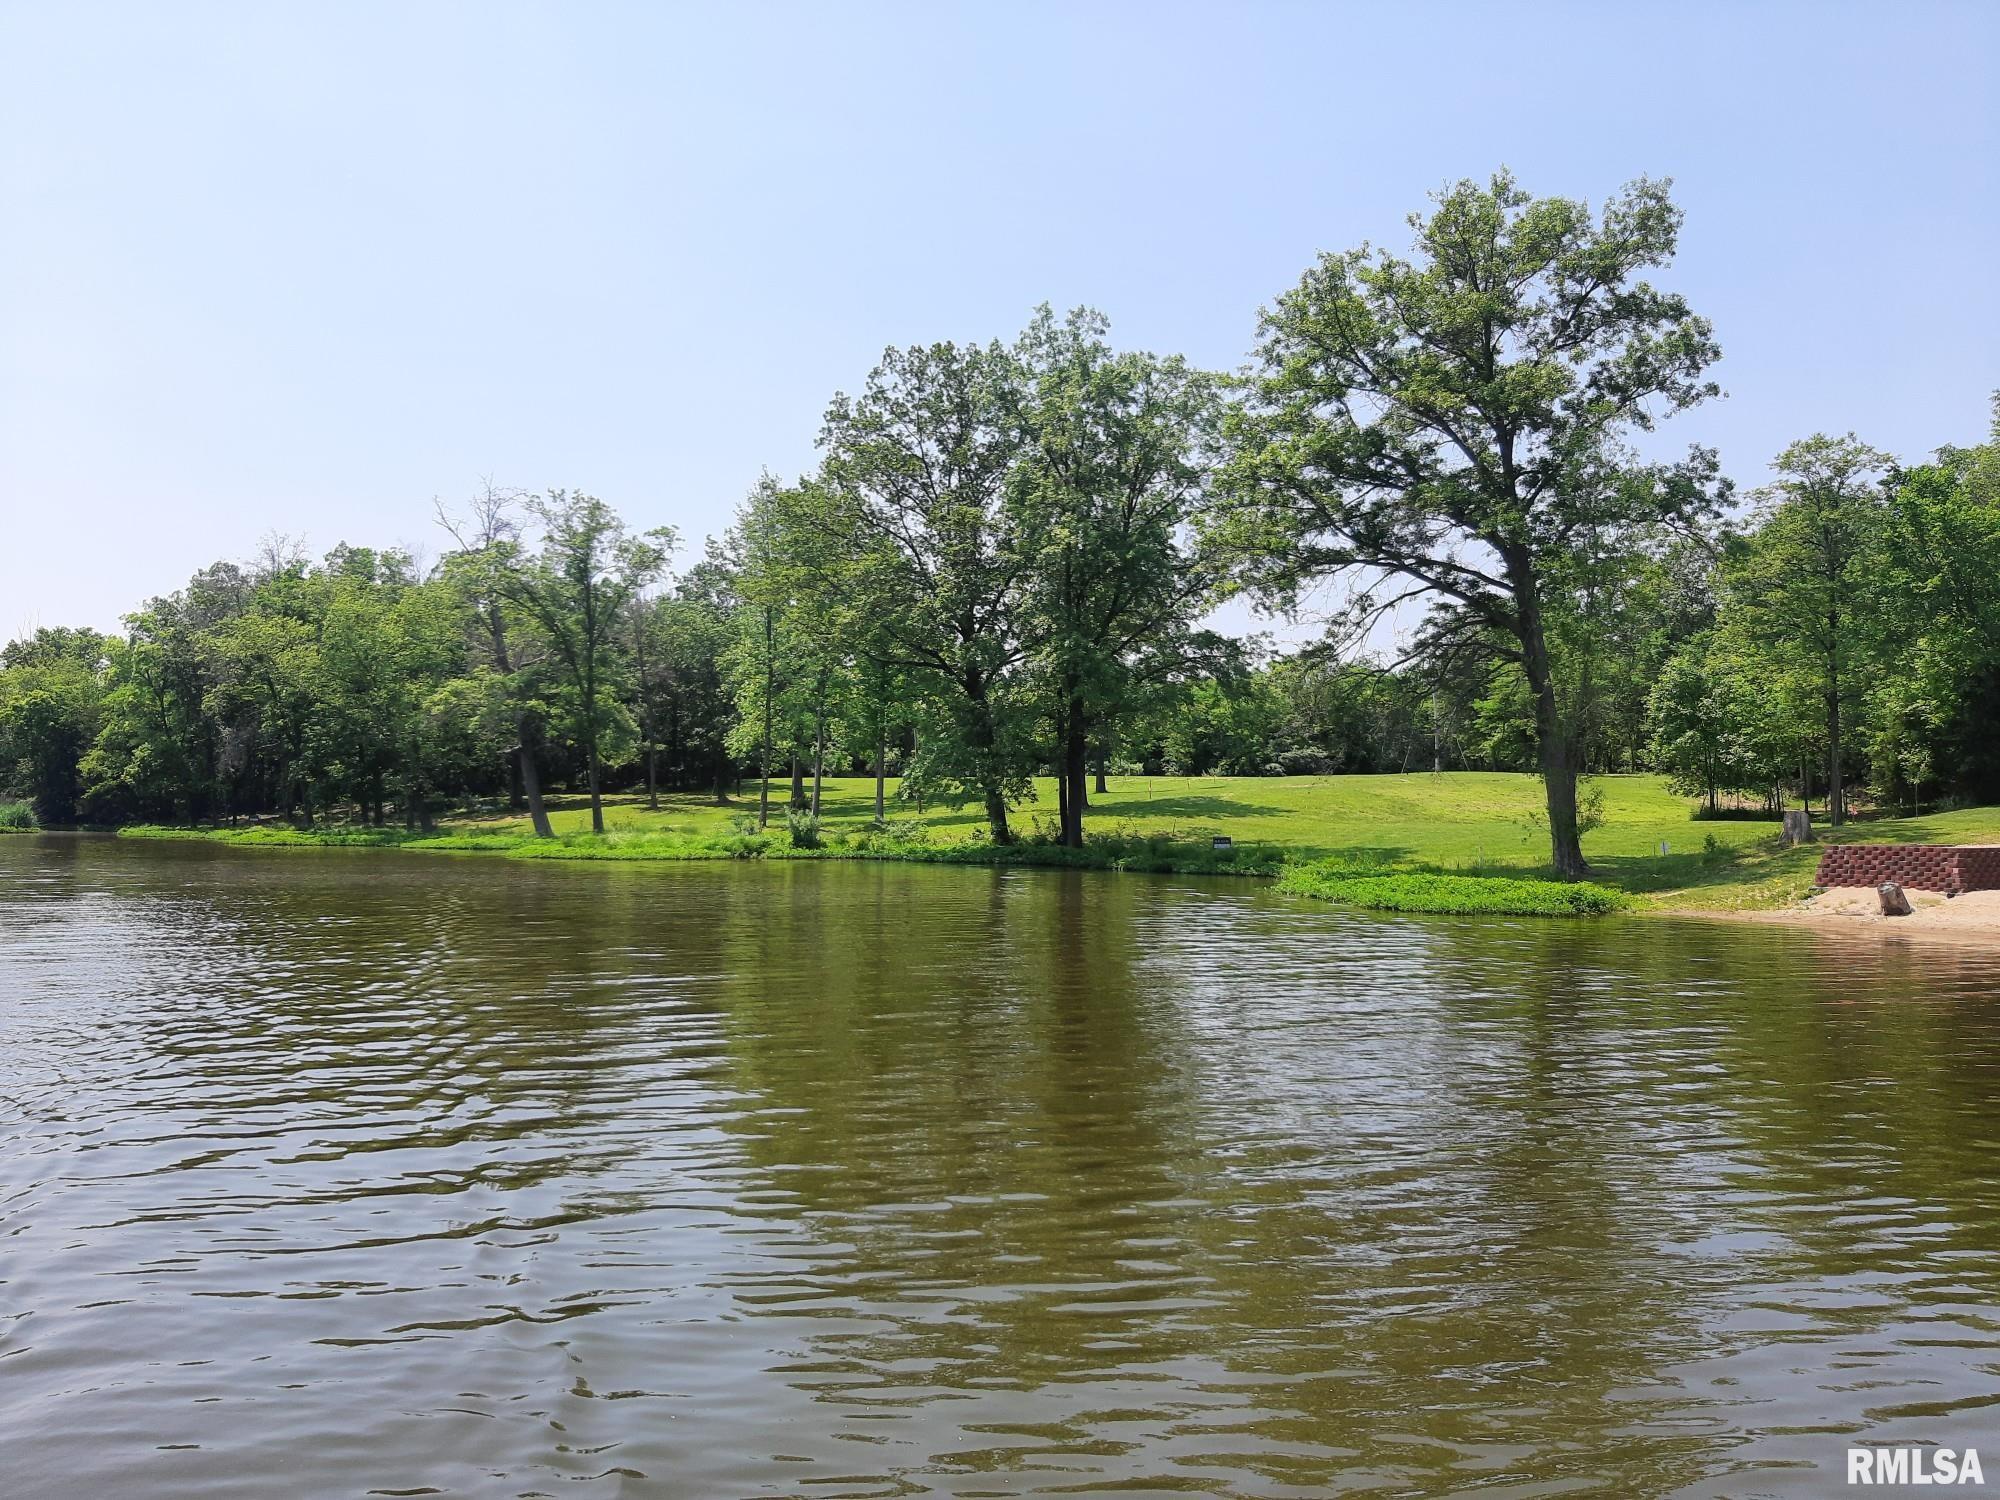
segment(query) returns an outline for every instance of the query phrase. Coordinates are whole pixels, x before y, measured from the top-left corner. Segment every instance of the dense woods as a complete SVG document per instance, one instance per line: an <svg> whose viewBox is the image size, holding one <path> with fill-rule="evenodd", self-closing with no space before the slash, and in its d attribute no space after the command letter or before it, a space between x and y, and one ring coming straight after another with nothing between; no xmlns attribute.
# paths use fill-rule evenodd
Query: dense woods
<svg viewBox="0 0 2000 1500"><path fill-rule="evenodd" d="M589 796L598 829L604 792L679 790L809 821L827 775L874 776L880 817L898 800L981 807L991 839L1009 842L1037 774L1056 779L1055 838L1082 845L1092 795L1110 773L1288 775L1470 768L1534 771L1546 781L1552 862L1580 871L1591 773L1655 768L1718 815L1810 802L1838 822L1854 808L2000 800L2000 440L1890 456L1851 436L1803 436L1739 495L1712 452L1641 458L1638 435L1713 392L1709 325L1641 274L1671 260L1680 217L1662 186L1637 183L1600 210L1526 195L1505 177L1443 193L1416 226L1414 260L1365 251L1323 256L1267 310L1254 365L1238 378L1119 346L1101 314L1038 312L1015 341L895 349L827 409L813 472L756 484L728 533L693 553L668 529L634 533L610 503L574 490L482 490L439 508L439 559L344 543L316 560L274 538L253 562L218 562L127 616L122 634L43 627L0 652L0 790L48 824L277 819L425 825L453 810L512 805L546 834L549 789ZM1283 651L1209 627L1216 605L1241 595L1277 612L1309 603L1325 619L1324 637ZM1378 622L1405 604L1428 611L1398 637Z"/></svg>

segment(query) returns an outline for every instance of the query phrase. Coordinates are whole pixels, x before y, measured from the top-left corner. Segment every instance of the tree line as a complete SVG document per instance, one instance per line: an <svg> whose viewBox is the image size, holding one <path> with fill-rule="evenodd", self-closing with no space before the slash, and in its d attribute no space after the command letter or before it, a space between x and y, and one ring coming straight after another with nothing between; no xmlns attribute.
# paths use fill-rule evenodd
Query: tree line
<svg viewBox="0 0 2000 1500"><path fill-rule="evenodd" d="M1081 846L1091 801L1114 772L1285 774L1494 767L1541 775L1553 865L1581 873L1592 771L1660 769L1713 810L1817 797L1838 822L1861 785L1878 805L2000 797L2000 435L1910 468L1850 437L1814 436L1788 447L1745 509L1711 450L1642 460L1633 444L1660 421L1716 394L1710 325L1644 274L1671 261L1682 219L1664 184L1638 181L1602 207L1528 195L1504 174L1438 194L1407 258L1368 248L1323 255L1263 313L1253 361L1233 376L1116 345L1100 313L1039 311L1014 341L890 349L857 389L830 401L811 473L757 483L727 533L676 573L672 530L637 531L593 495L484 488L463 506L439 508L440 559L343 544L315 562L279 538L253 563L218 563L128 616L122 635L44 627L0 653L0 792L30 799L45 823L338 818L426 827L444 811L506 803L548 835L548 788L586 795L599 833L607 790L697 790L722 802L754 794L757 819L817 815L826 776L873 775L876 804L977 805L994 842L1011 842L1037 774L1055 778L1054 837ZM1205 624L1228 598L1327 617L1325 639L1283 654ZM1380 621L1408 604L1422 613L1391 649Z"/></svg>

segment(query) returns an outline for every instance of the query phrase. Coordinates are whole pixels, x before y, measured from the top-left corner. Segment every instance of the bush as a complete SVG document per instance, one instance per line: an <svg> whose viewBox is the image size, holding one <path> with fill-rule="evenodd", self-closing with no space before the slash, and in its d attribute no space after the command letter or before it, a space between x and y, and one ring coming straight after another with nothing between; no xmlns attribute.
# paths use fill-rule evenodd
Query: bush
<svg viewBox="0 0 2000 1500"><path fill-rule="evenodd" d="M0 831L33 831L39 826L31 804L25 801L0 800Z"/></svg>
<svg viewBox="0 0 2000 1500"><path fill-rule="evenodd" d="M1590 884L1414 873L1355 873L1355 866L1333 862L1288 866L1279 877L1280 888L1293 893L1380 910L1456 914L1533 915L1571 916L1607 914L1625 907L1626 899L1617 892Z"/></svg>
<svg viewBox="0 0 2000 1500"><path fill-rule="evenodd" d="M822 845L822 836L819 818L808 810L790 809L786 815L786 825L792 847L796 849L819 849Z"/></svg>

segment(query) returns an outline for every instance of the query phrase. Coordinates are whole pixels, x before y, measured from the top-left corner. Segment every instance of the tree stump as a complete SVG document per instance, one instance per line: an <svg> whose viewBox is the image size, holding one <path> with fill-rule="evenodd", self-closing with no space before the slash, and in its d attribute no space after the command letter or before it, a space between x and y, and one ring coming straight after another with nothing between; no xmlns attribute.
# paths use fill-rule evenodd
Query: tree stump
<svg viewBox="0 0 2000 1500"><path fill-rule="evenodd" d="M1782 815L1782 843L1786 847L1814 841L1814 835L1809 811L1801 810L1785 810Z"/></svg>
<svg viewBox="0 0 2000 1500"><path fill-rule="evenodd" d="M1913 909L1909 900L1901 885L1894 882L1884 882L1878 888L1878 896L1882 914L1886 917L1910 915Z"/></svg>

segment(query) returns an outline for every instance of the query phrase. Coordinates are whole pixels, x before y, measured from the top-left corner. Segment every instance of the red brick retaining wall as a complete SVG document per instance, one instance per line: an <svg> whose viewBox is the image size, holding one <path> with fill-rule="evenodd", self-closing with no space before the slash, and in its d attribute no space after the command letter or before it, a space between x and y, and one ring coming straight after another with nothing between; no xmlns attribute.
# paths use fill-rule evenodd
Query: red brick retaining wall
<svg viewBox="0 0 2000 1500"><path fill-rule="evenodd" d="M1822 887L1874 886L1891 881L1909 888L1956 894L1970 890L2000 889L2000 846L1861 845L1851 844L1827 847L1821 858L1814 883Z"/></svg>

